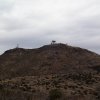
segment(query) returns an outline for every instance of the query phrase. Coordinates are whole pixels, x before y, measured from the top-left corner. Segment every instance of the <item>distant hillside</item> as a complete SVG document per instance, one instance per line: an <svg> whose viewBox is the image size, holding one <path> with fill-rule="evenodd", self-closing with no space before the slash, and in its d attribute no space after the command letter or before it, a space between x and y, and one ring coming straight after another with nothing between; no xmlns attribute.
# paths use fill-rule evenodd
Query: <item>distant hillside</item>
<svg viewBox="0 0 100 100"><path fill-rule="evenodd" d="M62 73L63 74L71 71L76 69L77 70L84 70L88 68L100 65L100 55L96 55L98 54L92 52L85 49L80 48L76 47L72 47L64 44L55 44L51 45L46 45L42 47L35 49L31 49L15 48L7 51L2 55L0 57L0 73L1 79L6 78L10 78L22 76L42 75L49 74L58 74Z"/></svg>

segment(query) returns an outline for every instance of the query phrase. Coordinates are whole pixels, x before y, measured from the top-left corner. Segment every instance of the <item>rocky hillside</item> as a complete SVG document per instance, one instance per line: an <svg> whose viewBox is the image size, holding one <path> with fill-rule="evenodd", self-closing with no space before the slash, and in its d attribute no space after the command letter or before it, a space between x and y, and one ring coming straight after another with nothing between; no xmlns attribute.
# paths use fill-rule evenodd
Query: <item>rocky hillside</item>
<svg viewBox="0 0 100 100"><path fill-rule="evenodd" d="M56 100L56 98L58 96L57 100L61 98L61 100L66 100L66 98L69 100L96 100L99 98L100 94L99 95L100 90L97 90L98 87L100 87L100 55L97 54L93 52L78 47L74 47L64 44L54 44L50 45L46 45L42 47L35 49L31 49L15 48L7 51L3 54L0 57L0 87L2 91L2 88L6 98L10 97L13 94L15 98L19 97L18 96L18 92L21 95L19 99L10 98L8 99L11 100L47 100L47 99L51 100ZM51 95L56 95L55 99L51 99L49 98L55 98ZM9 90L10 92L12 94L9 94ZM1 100L6 100L4 99L0 99ZM8 90L8 94L6 94L7 92ZM54 94L51 93L54 92ZM29 98L29 99L26 98L30 97ZM58 92L60 91L61 93Z"/></svg>
<svg viewBox="0 0 100 100"><path fill-rule="evenodd" d="M63 44L56 44L52 45L46 45L40 48L36 49L27 49L17 48L6 51L3 55L0 56L0 77L1 79L17 77L26 76L31 76L36 75L36 76L40 75L51 74L64 74L69 72L73 70L85 70L85 69L93 67L93 68L100 65L100 56L94 53L87 50L75 47L73 47Z"/></svg>

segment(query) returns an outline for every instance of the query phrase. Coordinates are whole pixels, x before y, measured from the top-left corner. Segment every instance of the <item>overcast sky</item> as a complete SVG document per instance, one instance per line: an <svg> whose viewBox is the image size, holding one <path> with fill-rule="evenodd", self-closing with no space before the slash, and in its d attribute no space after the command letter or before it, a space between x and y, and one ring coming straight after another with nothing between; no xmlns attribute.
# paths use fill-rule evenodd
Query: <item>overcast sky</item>
<svg viewBox="0 0 100 100"><path fill-rule="evenodd" d="M42 45L50 43L51 40L55 40L58 42L66 43L73 46L77 46L88 49L100 54L100 0L0 0L0 54L4 52L5 50L16 47L18 43L20 47L29 48L36 48L42 46Z"/></svg>

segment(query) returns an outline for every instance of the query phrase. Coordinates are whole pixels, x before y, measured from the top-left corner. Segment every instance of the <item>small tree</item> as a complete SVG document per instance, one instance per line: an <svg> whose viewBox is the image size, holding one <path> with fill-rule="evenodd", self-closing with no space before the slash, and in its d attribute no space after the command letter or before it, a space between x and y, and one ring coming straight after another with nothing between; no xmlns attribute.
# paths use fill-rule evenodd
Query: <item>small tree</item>
<svg viewBox="0 0 100 100"><path fill-rule="evenodd" d="M57 42L54 40L52 40L51 44L55 44Z"/></svg>

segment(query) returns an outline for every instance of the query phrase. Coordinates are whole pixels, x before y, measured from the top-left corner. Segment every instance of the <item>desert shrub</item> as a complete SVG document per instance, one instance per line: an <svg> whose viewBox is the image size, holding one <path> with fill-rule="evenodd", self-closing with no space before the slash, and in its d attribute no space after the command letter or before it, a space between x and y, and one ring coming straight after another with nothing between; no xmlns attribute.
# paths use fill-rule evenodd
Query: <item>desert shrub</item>
<svg viewBox="0 0 100 100"><path fill-rule="evenodd" d="M57 80L53 80L53 82L52 82L54 86L58 85L59 82Z"/></svg>
<svg viewBox="0 0 100 100"><path fill-rule="evenodd" d="M100 100L100 84L99 84L96 89L96 91L97 99Z"/></svg>
<svg viewBox="0 0 100 100"><path fill-rule="evenodd" d="M3 85L1 83L0 85L0 90L4 89L3 88Z"/></svg>
<svg viewBox="0 0 100 100"><path fill-rule="evenodd" d="M49 100L56 100L61 98L62 96L62 92L58 89L52 89L49 93Z"/></svg>

